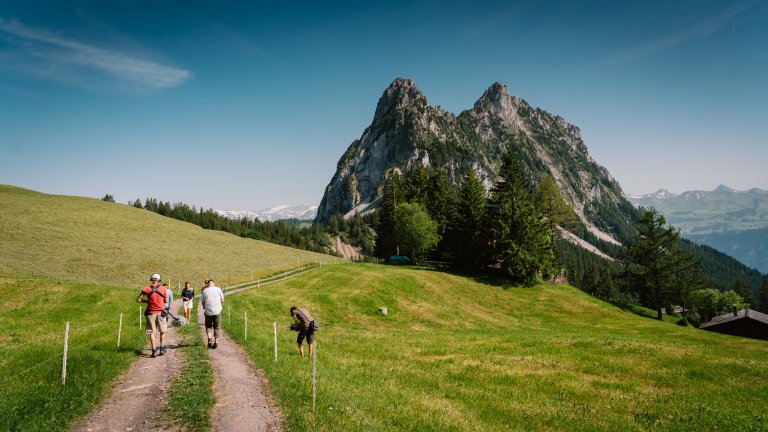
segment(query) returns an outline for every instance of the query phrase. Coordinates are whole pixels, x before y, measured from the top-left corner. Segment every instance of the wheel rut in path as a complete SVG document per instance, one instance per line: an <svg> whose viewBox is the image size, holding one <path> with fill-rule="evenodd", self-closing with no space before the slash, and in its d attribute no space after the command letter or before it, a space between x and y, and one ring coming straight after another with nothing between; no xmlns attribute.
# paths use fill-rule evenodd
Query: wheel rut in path
<svg viewBox="0 0 768 432"><path fill-rule="evenodd" d="M212 413L213 430L217 432L239 432L244 431L275 432L281 430L281 416L268 391L268 382L262 370L255 368L245 352L220 330L217 349L209 349L214 376L214 391L217 401ZM198 321L203 339L207 341L204 323L203 309L198 306Z"/></svg>
<svg viewBox="0 0 768 432"><path fill-rule="evenodd" d="M130 369L117 379L112 395L106 399L84 420L74 425L71 431L76 432L126 431L137 432L158 430L157 422L161 410L166 404L172 377L178 375L179 355L177 351L178 341L175 327L169 324L165 344L167 349L166 354L151 359L151 350L147 344L139 359L134 362ZM177 317L180 301L174 301L171 309Z"/></svg>

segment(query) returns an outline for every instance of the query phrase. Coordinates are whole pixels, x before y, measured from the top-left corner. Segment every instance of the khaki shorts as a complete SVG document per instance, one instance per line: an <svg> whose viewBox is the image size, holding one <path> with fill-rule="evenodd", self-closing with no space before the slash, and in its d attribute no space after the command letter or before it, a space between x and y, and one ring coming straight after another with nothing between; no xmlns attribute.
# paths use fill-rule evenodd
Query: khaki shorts
<svg viewBox="0 0 768 432"><path fill-rule="evenodd" d="M146 334L152 334L158 330L158 326L161 334L165 333L167 330L167 322L166 318L162 316L162 313L155 313L147 316L146 325Z"/></svg>

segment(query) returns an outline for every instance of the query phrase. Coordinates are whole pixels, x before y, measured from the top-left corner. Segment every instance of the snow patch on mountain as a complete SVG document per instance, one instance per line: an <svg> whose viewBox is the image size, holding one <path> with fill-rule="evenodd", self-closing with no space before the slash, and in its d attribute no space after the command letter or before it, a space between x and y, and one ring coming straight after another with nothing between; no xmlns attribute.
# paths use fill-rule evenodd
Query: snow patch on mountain
<svg viewBox="0 0 768 432"><path fill-rule="evenodd" d="M215 210L216 213L231 219L240 219L244 218L251 219L257 219L261 221L275 221L285 219L314 220L317 213L318 205L292 205L283 204L273 207L260 210L256 212L233 210Z"/></svg>

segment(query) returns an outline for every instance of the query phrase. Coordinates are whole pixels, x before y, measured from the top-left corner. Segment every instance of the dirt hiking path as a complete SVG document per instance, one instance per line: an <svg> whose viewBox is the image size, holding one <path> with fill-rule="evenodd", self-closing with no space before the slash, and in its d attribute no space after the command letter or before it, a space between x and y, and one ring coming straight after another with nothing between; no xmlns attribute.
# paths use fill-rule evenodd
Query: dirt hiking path
<svg viewBox="0 0 768 432"><path fill-rule="evenodd" d="M281 430L281 417L268 392L268 382L262 370L254 368L244 351L221 331L218 340L218 348L209 350L214 376L214 391L217 401L212 413L213 430L217 432L238 432L245 431L276 432ZM203 340L207 341L204 324L203 308L198 306L198 322Z"/></svg>
<svg viewBox="0 0 768 432"><path fill-rule="evenodd" d="M117 381L112 395L103 401L99 407L90 414L88 418L78 423L70 430L74 432L127 431L133 432L158 430L156 421L160 416L161 409L165 406L171 383L171 378L179 374L177 347L178 343L176 328L171 326L169 321L165 344L167 349L166 354L152 359L148 343L140 357ZM181 301L174 301L171 309L176 317Z"/></svg>

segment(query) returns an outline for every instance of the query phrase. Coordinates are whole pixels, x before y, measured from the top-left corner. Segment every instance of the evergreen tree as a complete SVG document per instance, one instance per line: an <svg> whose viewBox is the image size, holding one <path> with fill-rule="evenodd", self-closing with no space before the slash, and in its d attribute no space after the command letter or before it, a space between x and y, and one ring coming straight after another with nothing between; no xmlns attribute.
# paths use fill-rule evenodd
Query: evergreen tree
<svg viewBox="0 0 768 432"><path fill-rule="evenodd" d="M677 299L683 309L683 316L682 320L687 326L688 316L688 311L693 293L710 288L709 287L701 272L700 265L701 259L689 270L678 273L678 277L676 283L679 288Z"/></svg>
<svg viewBox="0 0 768 432"><path fill-rule="evenodd" d="M437 223L438 233L441 238L444 236L449 216L449 198L450 200L449 187L444 169L438 169L432 171L429 177L426 192L427 190L426 208L431 218Z"/></svg>
<svg viewBox="0 0 768 432"><path fill-rule="evenodd" d="M375 247L376 255L384 258L390 255L399 253L397 246L392 234L394 229L397 224L395 213L397 206L405 202L402 177L396 170L390 170L387 175L381 206L378 211L379 215L379 222L377 226L377 239Z"/></svg>
<svg viewBox="0 0 768 432"><path fill-rule="evenodd" d="M735 292L743 299L744 303L751 305L755 303L754 298L752 294L749 290L746 283L743 279L739 278L734 284L733 292Z"/></svg>
<svg viewBox="0 0 768 432"><path fill-rule="evenodd" d="M551 232L534 204L531 196L529 183L522 166L512 153L508 152L504 157L498 181L492 191L486 214L487 225L489 228L488 237L491 253L491 263L498 263L514 281L530 282L539 276L546 278L552 274L554 258L551 240Z"/></svg>
<svg viewBox="0 0 768 432"><path fill-rule="evenodd" d="M114 198L111 194L107 194L100 200L107 202L115 203L113 202L115 202Z"/></svg>
<svg viewBox="0 0 768 432"><path fill-rule="evenodd" d="M568 204L564 200L560 189L553 177L546 175L539 183L537 187L537 207L548 223L552 236L553 251L555 248L555 240L558 235L558 227L567 229L578 221L577 216Z"/></svg>
<svg viewBox="0 0 768 432"><path fill-rule="evenodd" d="M568 283L572 286L583 290L583 286L578 264L577 264L576 260L571 260L568 265L567 272Z"/></svg>
<svg viewBox="0 0 768 432"><path fill-rule="evenodd" d="M427 203L427 193L429 178L427 172L421 163L417 163L413 171L407 179L405 183L404 191L405 193L405 201L410 202L418 203L425 207Z"/></svg>
<svg viewBox="0 0 768 432"><path fill-rule="evenodd" d="M483 229L486 205L485 189L477 177L472 167L467 167L464 173L456 209L456 215L451 225L450 244L456 261L460 267L475 269L480 269L484 262L483 251L486 247Z"/></svg>
<svg viewBox="0 0 768 432"><path fill-rule="evenodd" d="M662 320L662 308L671 302L679 299L679 273L689 271L698 263L692 261L692 257L679 249L679 231L672 227L665 228L665 218L654 209L643 211L637 227L638 236L634 243L629 244L626 255L627 261L622 276L630 291L638 292L642 305L657 310L657 319Z"/></svg>
<svg viewBox="0 0 768 432"><path fill-rule="evenodd" d="M768 275L763 277L761 286L760 291L760 297L761 309L763 313L768 313Z"/></svg>
<svg viewBox="0 0 768 432"><path fill-rule="evenodd" d="M140 199L137 198L135 202L131 203L128 203L134 207L139 208L143 208L143 206Z"/></svg>

